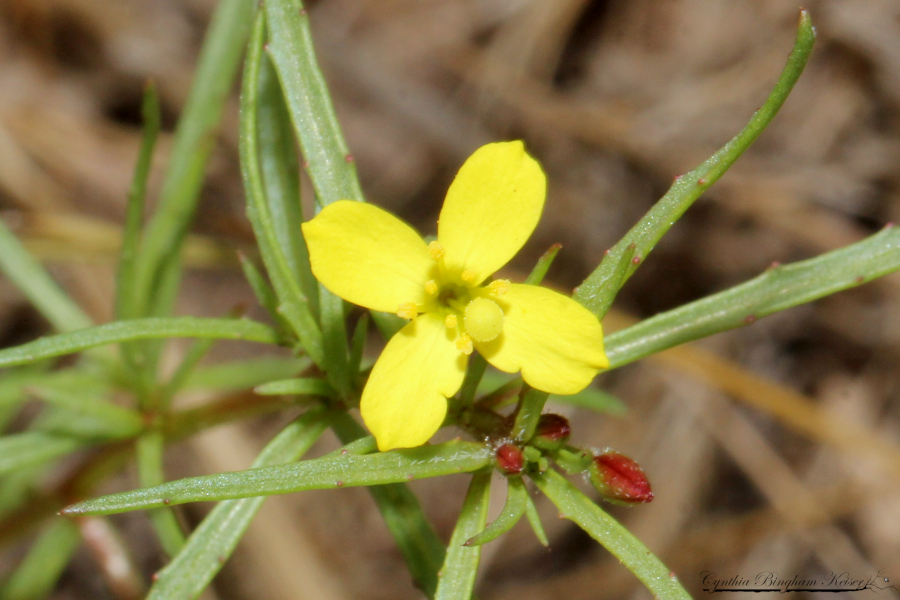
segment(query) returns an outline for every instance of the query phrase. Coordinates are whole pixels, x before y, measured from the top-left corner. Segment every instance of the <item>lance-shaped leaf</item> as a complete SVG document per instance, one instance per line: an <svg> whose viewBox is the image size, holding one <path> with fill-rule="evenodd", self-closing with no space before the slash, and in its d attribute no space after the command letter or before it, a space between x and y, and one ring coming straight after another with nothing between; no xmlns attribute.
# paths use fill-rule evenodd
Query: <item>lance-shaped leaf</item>
<svg viewBox="0 0 900 600"><path fill-rule="evenodd" d="M222 567L225 558L229 557L264 501L265 496L220 502L191 534L180 553L163 569L157 573L147 600L171 600L197 597ZM320 436L327 425L326 411L321 407L310 410L287 427L266 446L254 462L254 468L293 462L300 458Z"/></svg>
<svg viewBox="0 0 900 600"><path fill-rule="evenodd" d="M254 388L254 392L260 395L311 395L329 397L335 397L335 390L325 380L314 378L297 378L270 382Z"/></svg>
<svg viewBox="0 0 900 600"><path fill-rule="evenodd" d="M303 220L298 155L290 117L275 69L268 56L260 58L259 71L258 119L259 155L269 208L273 218L275 233L291 271L297 278L314 314L318 314L317 296L318 292L318 283L312 274L307 247L301 228Z"/></svg>
<svg viewBox="0 0 900 600"><path fill-rule="evenodd" d="M59 331L64 332L77 330L91 325L92 321L58 285L0 219L0 270L32 303L45 318Z"/></svg>
<svg viewBox="0 0 900 600"><path fill-rule="evenodd" d="M270 381L284 379L304 370L311 366L311 361L306 357L291 358L275 357L260 357L262 358L223 362L198 369L191 374L185 384L185 389L206 389L223 391L244 389L256 386Z"/></svg>
<svg viewBox="0 0 900 600"><path fill-rule="evenodd" d="M501 512L483 531L472 537L465 542L465 546L477 546L491 541L510 530L521 518L525 514L528 502L528 494L521 477L511 477L507 479L508 483L507 499Z"/></svg>
<svg viewBox="0 0 900 600"><path fill-rule="evenodd" d="M279 301L278 313L284 316L296 333L305 350L315 363L321 365L323 358L323 343L321 331L312 313L309 302L302 290L298 274L292 268L287 253L293 251L292 247L284 248L281 243L268 196L271 190L266 187L260 160L260 151L258 108L261 63L266 59L263 50L265 35L265 17L260 13L257 18L246 58L241 96L240 141L241 166L247 199L247 215L252 225L266 268Z"/></svg>
<svg viewBox="0 0 900 600"><path fill-rule="evenodd" d="M755 141L776 115L801 74L813 47L815 33L808 12L801 11L795 44L784 69L770 96L741 132L699 167L677 179L665 196L612 248L595 271L577 289L573 297L600 318L605 315L617 291L644 260L659 240L705 190L721 177L747 148ZM624 262L626 270L622 272L623 254L633 252L633 260Z"/></svg>
<svg viewBox="0 0 900 600"><path fill-rule="evenodd" d="M603 390L590 386L577 394L566 396L550 396L551 402L584 408L598 412L616 415L624 415L627 411L625 404L617 397Z"/></svg>
<svg viewBox="0 0 900 600"><path fill-rule="evenodd" d="M90 443L72 436L57 435L40 432L24 432L16 434L0 437L0 475L4 475L12 471L47 462L70 453Z"/></svg>
<svg viewBox="0 0 900 600"><path fill-rule="evenodd" d="M128 197L118 269L116 276L116 290L115 313L117 319L135 318L141 316L138 312L141 301L136 280L136 263L145 206L147 182L150 172L154 148L161 126L160 104L156 86L151 82L146 86L142 105L142 115L144 123L142 142Z"/></svg>
<svg viewBox="0 0 900 600"><path fill-rule="evenodd" d="M191 91L181 115L169 159L169 165L154 216L146 229L136 260L136 293L143 306L135 308L137 315L146 316L168 314L177 292L180 275L180 250L195 212L207 163L216 139L216 134L224 106L231 92L258 5L258 0L221 0L213 14L200 55Z"/></svg>
<svg viewBox="0 0 900 600"><path fill-rule="evenodd" d="M46 337L12 348L0 350L0 367L7 367L31 363L40 360L65 355L108 344L144 339L154 339L184 337L210 338L240 340L271 344L278 344L280 340L276 332L268 326L246 319L211 319L191 317L175 317L171 318L148 318L114 322L72 332Z"/></svg>
<svg viewBox="0 0 900 600"><path fill-rule="evenodd" d="M582 493L557 472L550 470L542 474L535 474L532 479L545 495L559 508L561 516L574 522L609 551L645 585L655 597L661 600L689 600L690 596L680 584L672 572L630 532Z"/></svg>
<svg viewBox="0 0 900 600"><path fill-rule="evenodd" d="M96 421L100 429L106 432L111 437L129 437L138 434L144 426L143 418L137 411L118 406L102 399L100 395L93 392L78 392L59 387L41 386L29 387L29 391L46 402L77 414L91 417Z"/></svg>
<svg viewBox="0 0 900 600"><path fill-rule="evenodd" d="M474 535L484 529L489 502L491 472L477 473L471 481L460 516L449 544L444 564L439 575L439 581L434 600L467 600L471 598L480 558L481 546L465 544Z"/></svg>
<svg viewBox="0 0 900 600"><path fill-rule="evenodd" d="M772 268L754 279L733 288L658 315L605 338L606 351L612 369L683 343L737 327L747 325L764 316L856 286L900 269L900 228L888 227L877 234L847 247L824 254L818 257L789 265Z"/></svg>
<svg viewBox="0 0 900 600"><path fill-rule="evenodd" d="M378 485L478 470L491 463L494 454L484 444L454 441L437 445L359 456L350 454L305 461L298 463L182 479L151 488L110 495L69 506L62 512L69 515L96 514L110 514L138 509L145 509L198 501L221 500L290 493L305 490Z"/></svg>
<svg viewBox="0 0 900 600"><path fill-rule="evenodd" d="M325 206L340 199L363 200L363 194L356 175L356 169L343 137L324 78L316 61L308 17L301 0L269 0L264 4L270 36L267 48L280 78L296 133L319 204Z"/></svg>
<svg viewBox="0 0 900 600"><path fill-rule="evenodd" d="M533 500L526 490L525 496L526 504L525 510L526 517L540 543L545 547L549 547L549 541L545 532L536 507Z"/></svg>

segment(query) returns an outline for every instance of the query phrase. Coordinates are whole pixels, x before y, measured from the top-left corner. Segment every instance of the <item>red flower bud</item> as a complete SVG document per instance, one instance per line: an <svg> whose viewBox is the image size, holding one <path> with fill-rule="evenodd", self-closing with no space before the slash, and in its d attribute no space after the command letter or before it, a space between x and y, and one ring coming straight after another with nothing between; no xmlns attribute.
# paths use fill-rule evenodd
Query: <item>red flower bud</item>
<svg viewBox="0 0 900 600"><path fill-rule="evenodd" d="M508 475L516 475L522 472L525 460L522 450L514 444L510 443L505 443L496 450L496 463L499 470Z"/></svg>
<svg viewBox="0 0 900 600"><path fill-rule="evenodd" d="M570 436L570 426L568 420L564 417L557 414L547 413L541 415L536 430L535 435L531 441L532 445L545 450L555 450L567 442Z"/></svg>
<svg viewBox="0 0 900 600"><path fill-rule="evenodd" d="M617 452L608 452L594 457L589 470L590 479L595 488L602 494L605 499L616 504L632 505L652 501L653 497L650 484L643 470L633 459Z"/></svg>

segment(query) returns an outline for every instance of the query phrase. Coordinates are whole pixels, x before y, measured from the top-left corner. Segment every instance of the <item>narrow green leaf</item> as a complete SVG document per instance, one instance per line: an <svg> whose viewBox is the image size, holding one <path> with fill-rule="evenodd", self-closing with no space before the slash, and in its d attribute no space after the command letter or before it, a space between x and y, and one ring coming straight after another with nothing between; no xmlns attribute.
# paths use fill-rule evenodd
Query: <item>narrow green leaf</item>
<svg viewBox="0 0 900 600"><path fill-rule="evenodd" d="M177 600L197 597L219 571L236 546L264 501L265 496L235 500L229 500L219 503L190 535L183 549L167 566L157 573L154 583L146 600ZM326 412L322 407L310 410L287 427L266 446L254 462L253 467L263 467L294 462L306 453L327 427Z"/></svg>
<svg viewBox="0 0 900 600"><path fill-rule="evenodd" d="M264 59L265 22L261 12L257 17L246 59L241 96L240 140L241 165L247 200L247 215L253 227L267 271L279 301L278 312L286 318L297 335L307 353L317 365L322 365L324 351L321 332L310 309L308 300L303 293L296 275L292 271L284 251L280 244L261 171L258 126L259 65Z"/></svg>
<svg viewBox="0 0 900 600"><path fill-rule="evenodd" d="M173 397L184 385L196 368L199 363L207 354L215 343L215 339L208 338L194 340L185 353L178 367L157 395L158 401L150 405L150 409L156 411L167 410Z"/></svg>
<svg viewBox="0 0 900 600"><path fill-rule="evenodd" d="M597 412L620 416L627 414L627 408L623 402L615 396L605 391L592 386L590 386L576 394L564 396L557 396L551 395L549 401L551 402L584 408Z"/></svg>
<svg viewBox="0 0 900 600"><path fill-rule="evenodd" d="M145 89L142 107L142 115L144 123L142 141L128 197L116 283L115 315L117 319L127 319L141 316L139 312L140 301L135 272L137 256L144 214L147 182L150 172L155 145L161 126L160 104L156 86L150 81Z"/></svg>
<svg viewBox="0 0 900 600"><path fill-rule="evenodd" d="M74 413L91 417L96 420L104 431L111 437L130 437L135 435L143 429L144 423L140 414L136 411L116 405L103 399L95 393L87 393L72 391L62 387L51 387L41 386L30 387L29 391L42 400L48 403Z"/></svg>
<svg viewBox="0 0 900 600"><path fill-rule="evenodd" d="M308 17L301 0L268 0L264 5L271 38L267 48L278 73L287 101L294 127L319 204L324 207L337 200L345 199L362 201L364 197L357 178L355 165L343 138L323 76L316 61Z"/></svg>
<svg viewBox="0 0 900 600"><path fill-rule="evenodd" d="M454 441L441 444L360 456L349 455L305 461L299 463L182 479L151 488L110 495L69 506L63 512L69 515L96 514L111 514L130 510L153 508L189 502L232 499L263 495L283 494L306 490L359 486L371 486L478 470L489 464L493 458L492 451L481 443Z"/></svg>
<svg viewBox="0 0 900 600"><path fill-rule="evenodd" d="M67 332L91 326L92 321L59 286L39 263L27 251L4 223L0 219L0 270L18 288L57 331Z"/></svg>
<svg viewBox="0 0 900 600"><path fill-rule="evenodd" d="M302 292L309 302L312 314L318 314L318 283L312 273L308 251L301 227L303 221L298 157L290 117L275 69L268 57L264 57L260 59L259 80L258 115L259 156L266 193L277 239L292 273L299 282Z"/></svg>
<svg viewBox="0 0 900 600"><path fill-rule="evenodd" d="M87 445L87 442L74 437L57 435L33 431L0 437L0 476L16 470L44 463L65 455Z"/></svg>
<svg viewBox="0 0 900 600"><path fill-rule="evenodd" d="M397 543L415 584L428 598L432 598L437 586L438 572L444 562L445 548L422 511L419 501L413 492L403 483L368 487L389 530ZM339 438L346 444L355 443L371 437L348 415L344 414L336 418L333 427Z"/></svg>
<svg viewBox="0 0 900 600"><path fill-rule="evenodd" d="M335 457L349 453L356 455L364 455L374 453L378 451L376 438L371 435L367 435L345 445L341 448L325 456Z"/></svg>
<svg viewBox="0 0 900 600"><path fill-rule="evenodd" d="M634 272L641 261L640 256L637 263L634 262L636 247L635 243L631 243L622 250L614 264L610 260L610 265L606 270L611 271L601 287L596 292L593 302L596 317L602 320L609 309L616 295L630 276ZM646 220L655 218L650 212L644 219ZM604 266L602 262L598 270ZM607 257L613 252L609 251Z"/></svg>
<svg viewBox="0 0 900 600"><path fill-rule="evenodd" d="M270 382L253 388L255 393L261 395L310 395L328 397L335 397L335 391L328 382L322 379L314 378L295 378Z"/></svg>
<svg viewBox="0 0 900 600"><path fill-rule="evenodd" d="M74 353L99 346L141 339L173 338L178 337L189 338L193 337L242 340L275 345L280 341L275 331L263 324L246 319L212 319L192 317L174 317L170 318L152 318L118 321L73 332L46 337L12 348L0 350L0 368L31 363L38 360Z"/></svg>
<svg viewBox="0 0 900 600"><path fill-rule="evenodd" d="M291 330L289 322L278 312L278 300L274 290L265 278L250 259L246 257L243 253L239 252L238 256L245 278L251 287L257 300L262 307L266 309L273 320L275 320L286 332Z"/></svg>
<svg viewBox="0 0 900 600"><path fill-rule="evenodd" d="M532 475L532 479L542 492L559 508L561 516L574 522L609 551L647 587L656 599L663 600L687 600L691 598L668 568L623 526L610 516L557 472L550 470L544 473Z"/></svg>
<svg viewBox="0 0 900 600"><path fill-rule="evenodd" d="M136 450L139 484L143 487L150 487L160 485L165 482L163 463L165 444L165 439L160 431L150 431L141 436L137 441ZM169 557L177 555L185 543L185 537L175 515L171 509L167 507L150 510L148 515L164 550Z"/></svg>
<svg viewBox="0 0 900 600"><path fill-rule="evenodd" d="M519 406L512 431L512 435L517 441L526 442L531 439L535 433L539 419L549 395L545 392L534 389L526 385L520 394Z"/></svg>
<svg viewBox="0 0 900 600"><path fill-rule="evenodd" d="M29 550L25 558L11 576L0 589L0 596L5 600L39 600L49 596L79 543L80 537L77 529L73 523L64 519L56 519L49 523Z"/></svg>
<svg viewBox="0 0 900 600"><path fill-rule="evenodd" d="M609 336L605 341L611 369L638 359L686 342L751 323L767 315L859 285L900 269L900 228L888 227L880 232L862 241L808 260L770 269L754 279L730 289L658 315Z"/></svg>
<svg viewBox="0 0 900 600"><path fill-rule="evenodd" d="M526 517L540 543L545 547L549 547L549 541L543 527L536 507L529 493L528 495L526 488L525 498L526 502L525 512ZM522 484L524 488L524 482Z"/></svg>
<svg viewBox="0 0 900 600"><path fill-rule="evenodd" d="M285 379L305 370L311 365L311 361L306 357L293 358L275 357L271 356L253 359L225 362L198 369L192 373L185 384L185 389L204 389L224 391L247 389L270 381Z"/></svg>
<svg viewBox="0 0 900 600"><path fill-rule="evenodd" d="M715 154L694 170L678 178L666 194L609 252L598 267L576 291L573 297L599 317L606 313L615 295L617 282L620 287L645 259L659 240L704 191L720 178L740 156L758 137L776 115L802 72L812 50L815 38L815 32L807 12L801 11L795 44L783 72L766 102L754 114L746 127ZM624 276L619 270L623 255L633 248L634 259L625 265L629 267Z"/></svg>
<svg viewBox="0 0 900 600"><path fill-rule="evenodd" d="M169 159L169 165L155 213L146 230L137 259L135 293L142 303L135 314L143 316L157 316L170 313L180 278L180 251L196 209L206 166L214 144L224 105L231 91L258 4L258 0L221 0L213 14L199 58L193 85L180 119Z"/></svg>
<svg viewBox="0 0 900 600"><path fill-rule="evenodd" d="M531 285L539 285L545 276L562 246L561 244L554 244L542 255L532 271L523 283Z"/></svg>
<svg viewBox="0 0 900 600"><path fill-rule="evenodd" d="M438 600L470 600L480 559L481 545L467 546L467 541L484 529L488 510L491 477L492 473L488 471L474 474L466 496L461 513L448 546L446 558L439 574L438 586L434 598Z"/></svg>
<svg viewBox="0 0 900 600"><path fill-rule="evenodd" d="M108 389L106 382L95 373L85 369L73 368L56 371L48 371L46 364L32 365L4 372L0 378L0 407L7 406L16 406L23 400L26 393L26 388L39 385L69 390L74 393L102 393Z"/></svg>
<svg viewBox="0 0 900 600"><path fill-rule="evenodd" d="M521 518L525 514L528 502L528 493L520 476L507 478L508 485L507 498L501 513L481 532L467 540L464 545L469 546L478 546L494 540L511 529Z"/></svg>

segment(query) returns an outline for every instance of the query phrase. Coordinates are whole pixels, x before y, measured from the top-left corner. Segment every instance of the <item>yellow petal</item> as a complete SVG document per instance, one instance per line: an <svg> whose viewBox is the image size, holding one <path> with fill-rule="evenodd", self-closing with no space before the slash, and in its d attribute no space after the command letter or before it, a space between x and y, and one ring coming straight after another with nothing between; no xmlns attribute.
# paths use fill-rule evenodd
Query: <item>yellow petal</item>
<svg viewBox="0 0 900 600"><path fill-rule="evenodd" d="M436 262L429 256L426 244L415 230L386 211L374 205L346 200L329 204L312 220L302 225L303 233L308 246L312 270L316 278L330 291L349 302L375 310L396 313L401 305L412 303L421 306L427 299L424 289L425 283L437 275Z"/></svg>
<svg viewBox="0 0 900 600"><path fill-rule="evenodd" d="M436 313L426 313L418 317L391 338L375 365L362 394L360 408L364 422L375 437L380 451L418 446L426 443L440 427L447 413L447 399L458 391L463 381L467 357L458 351L455 344L456 331L447 331L442 316Z"/></svg>
<svg viewBox="0 0 900 600"><path fill-rule="evenodd" d="M446 253L445 260L450 272L458 277L466 270L470 271L471 285L479 284L508 262L521 248L533 232L540 218L546 194L546 178L539 164L527 154L521 141L488 144L480 148L464 163L449 189L440 216L438 231L438 240Z"/></svg>
<svg viewBox="0 0 900 600"><path fill-rule="evenodd" d="M608 367L609 363L603 349L602 328L596 317L585 308L570 298L546 288L513 283L505 295L496 300L505 313L503 332L497 339L486 343L476 343L475 347L490 364L503 371L513 373L521 370L523 379L534 388L551 393L564 395L577 393L586 387L601 369Z"/></svg>

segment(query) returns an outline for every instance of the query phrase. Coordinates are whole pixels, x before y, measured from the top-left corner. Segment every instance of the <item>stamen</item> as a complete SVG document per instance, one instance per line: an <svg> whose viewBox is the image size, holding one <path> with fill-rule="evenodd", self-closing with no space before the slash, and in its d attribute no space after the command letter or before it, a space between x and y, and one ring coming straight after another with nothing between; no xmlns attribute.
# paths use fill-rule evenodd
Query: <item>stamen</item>
<svg viewBox="0 0 900 600"><path fill-rule="evenodd" d="M461 277L463 281L470 284L475 282L478 273L471 269L467 269L462 272Z"/></svg>
<svg viewBox="0 0 900 600"><path fill-rule="evenodd" d="M474 348L472 340L467 334L463 333L457 338L456 342L456 346L459 351L467 356L472 354Z"/></svg>
<svg viewBox="0 0 900 600"><path fill-rule="evenodd" d="M431 241L428 246L428 251L430 255L433 260L438 261L444 257L445 253L442 247L438 241Z"/></svg>
<svg viewBox="0 0 900 600"><path fill-rule="evenodd" d="M511 284L509 280L503 279L499 279L492 282L487 286L491 293L499 297L503 295L509 291Z"/></svg>
<svg viewBox="0 0 900 600"><path fill-rule="evenodd" d="M458 325L458 319L456 315L451 313L446 316L445 321L445 326L449 329L456 329Z"/></svg>
<svg viewBox="0 0 900 600"><path fill-rule="evenodd" d="M433 280L429 280L424 284L424 288L427 294L431 296L435 296L439 290L437 283Z"/></svg>
<svg viewBox="0 0 900 600"><path fill-rule="evenodd" d="M417 316L418 312L418 306L414 303L404 303L399 305L397 315L407 320L412 320Z"/></svg>

